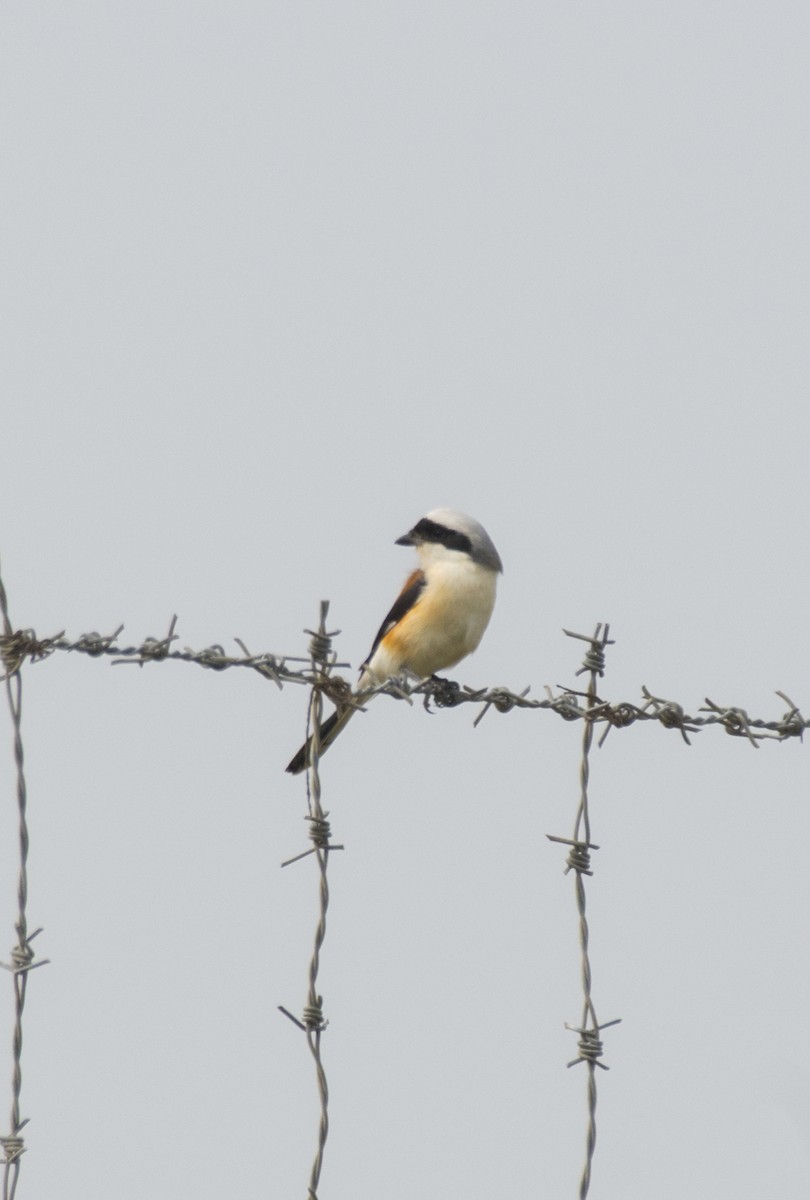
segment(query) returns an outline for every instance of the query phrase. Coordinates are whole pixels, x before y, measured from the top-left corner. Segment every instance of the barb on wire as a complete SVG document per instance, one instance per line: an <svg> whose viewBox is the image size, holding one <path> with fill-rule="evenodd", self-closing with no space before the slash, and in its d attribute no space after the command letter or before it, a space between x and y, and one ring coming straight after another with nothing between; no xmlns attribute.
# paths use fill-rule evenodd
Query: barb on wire
<svg viewBox="0 0 810 1200"><path fill-rule="evenodd" d="M683 708L679 703L662 699L653 695L646 687L642 685L642 691L645 701L642 711L644 717L652 717L658 720L664 728L678 728L685 743L691 745L687 732L700 732L702 722L687 717Z"/></svg>
<svg viewBox="0 0 810 1200"><path fill-rule="evenodd" d="M744 709L735 707L721 707L706 697L705 706L700 710L716 713L718 721L722 724L728 734L746 738L755 749L759 749L759 740L773 737L779 741L779 736L766 731L754 733L752 729L752 723Z"/></svg>
<svg viewBox="0 0 810 1200"><path fill-rule="evenodd" d="M604 745L611 728L627 728L643 715L643 710L629 702L622 702L616 705L604 704L596 705L592 711L592 718L606 721L606 727L599 740L598 745L599 749Z"/></svg>
<svg viewBox="0 0 810 1200"><path fill-rule="evenodd" d="M525 699L531 689L528 685L517 697L504 688L495 688L490 690L481 711L473 723L476 728L493 705L498 712L505 713L511 711L520 701ZM479 700L485 693L481 692L478 696Z"/></svg>
<svg viewBox="0 0 810 1200"><path fill-rule="evenodd" d="M621 1023L621 1019L614 1019L595 1027L582 1028L565 1023L565 1027L568 1031L578 1033L580 1037L578 1044L578 1056L566 1064L568 1068L576 1065L580 1062L585 1062L604 1070L609 1070L607 1065L599 1061L603 1053L603 1044L598 1035L602 1029Z"/></svg>
<svg viewBox="0 0 810 1200"><path fill-rule="evenodd" d="M29 836L27 820L27 796L22 735L22 681L19 668L21 643L11 625L5 588L0 575L0 617L3 629L2 654L5 670L4 681L13 730L13 740L17 782L18 845L19 851L17 898L18 906L16 924L17 943L10 952L11 962L1 964L12 976L14 992L14 1020L12 1050L12 1097L9 1133L0 1137L0 1144L3 1149L3 1200L14 1200L19 1177L21 1158L26 1148L21 1133L29 1119L21 1119L20 1106L22 1079L23 1018L29 972L47 963L47 959L36 961L31 943L43 930L28 931L27 905L28 897L27 865L29 850Z"/></svg>
<svg viewBox="0 0 810 1200"><path fill-rule="evenodd" d="M582 665L576 674L589 673L589 684L584 696L584 711L579 704L580 695L569 690L564 693L566 716L570 719L579 715L584 716L580 771L580 794L572 839L547 834L549 840L570 846L565 872L574 871L581 959L581 981L583 997L582 1019L578 1027L566 1024L566 1028L579 1034L578 1056L568 1063L569 1067L585 1061L588 1071L588 1118L585 1161L580 1182L580 1200L584 1200L589 1191L596 1140L596 1116L597 1096L595 1068L608 1069L600 1060L603 1053L603 1045L599 1034L603 1028L618 1023L618 1019L599 1024L592 994L592 975L589 951L589 929L586 910L585 876L592 876L591 852L599 848L591 839L589 800L590 753L596 721L603 718L608 705L598 699L596 678L604 676L606 647L613 644L609 637L609 625L599 623L593 635L584 635L565 630L566 635L587 642L588 646ZM610 724L619 725L623 719L617 719Z"/></svg>
<svg viewBox="0 0 810 1200"><path fill-rule="evenodd" d="M781 740L796 736L803 741L803 734L807 725L799 709L787 695L781 691L775 692L783 701L789 705L789 709L782 718L777 731Z"/></svg>

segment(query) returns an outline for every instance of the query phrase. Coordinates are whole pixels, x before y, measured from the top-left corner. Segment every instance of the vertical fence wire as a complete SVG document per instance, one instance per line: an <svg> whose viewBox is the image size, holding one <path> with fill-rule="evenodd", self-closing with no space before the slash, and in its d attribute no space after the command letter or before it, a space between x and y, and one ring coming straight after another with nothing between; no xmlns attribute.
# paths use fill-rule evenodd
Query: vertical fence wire
<svg viewBox="0 0 810 1200"><path fill-rule="evenodd" d="M321 748L320 730L323 714L323 698L320 690L315 686L310 694L309 717L312 740L312 747L307 775L307 792L310 828L315 844L315 854L319 875L319 913L310 965L307 1003L304 1009L307 1042L315 1065L320 1102L320 1114L317 1147L312 1166L308 1192L312 1200L316 1200L329 1128L328 1102L329 1093L326 1075L321 1056L321 1038L325 1025L323 1014L323 998L318 989L321 950L325 939L327 915L330 897L327 873L329 828L321 802L320 762ZM321 607L321 615L317 637L313 635L312 646L313 668L326 669L328 652L325 624L328 605L325 601Z"/></svg>
<svg viewBox="0 0 810 1200"><path fill-rule="evenodd" d="M326 683L334 662L330 639L336 635L326 630L329 601L321 601L318 631L309 631L313 681L308 710L307 731L307 796L309 835L313 843L312 849L282 864L286 866L314 853L319 871L319 910L312 953L308 971L308 994L301 1021L281 1005L280 1010L304 1031L315 1066L320 1108L317 1144L311 1170L307 1196L309 1200L316 1200L329 1128L329 1089L321 1052L321 1039L328 1023L323 1016L323 995L318 991L321 952L325 938L330 897L327 872L329 851L344 848L331 843L331 827L321 802L320 760L321 754L321 727L323 716L323 696L320 684Z"/></svg>
<svg viewBox="0 0 810 1200"><path fill-rule="evenodd" d="M12 1097L9 1133L0 1137L3 1152L3 1200L14 1200L19 1177L21 1159L25 1146L21 1133L28 1120L21 1118L20 1102L22 1085L23 1019L29 970L44 964L47 960L34 961L34 952L30 942L42 931L38 929L29 934L27 913L29 837L27 819L27 801L22 734L22 685L20 665L9 656L4 662L4 684L12 722L18 820L18 850L17 918L15 924L17 942L10 952L11 963L0 965L12 975L14 994L14 1020L12 1040ZM13 631L9 616L6 592L0 576L0 615L3 624L4 646L9 644Z"/></svg>
<svg viewBox="0 0 810 1200"><path fill-rule="evenodd" d="M592 995L592 974L589 950L589 927L587 917L584 875L592 875L590 852L600 848L592 842L589 804L590 754L594 733L593 714L598 705L597 680L604 672L606 647L611 644L608 625L599 623L592 637L564 630L568 636L590 643L578 675L586 672L589 677L585 700L579 781L580 792L573 837L569 839L548 835L550 840L571 846L564 873L575 872L575 896L578 916L583 1004L580 1025L565 1027L579 1035L577 1057L567 1064L569 1068L584 1061L587 1069L587 1122L585 1160L580 1180L579 1200L585 1200L589 1192L596 1144L596 1111L597 1103L596 1068L609 1069L599 1060L603 1052L600 1030L619 1022L615 1020L599 1024Z"/></svg>

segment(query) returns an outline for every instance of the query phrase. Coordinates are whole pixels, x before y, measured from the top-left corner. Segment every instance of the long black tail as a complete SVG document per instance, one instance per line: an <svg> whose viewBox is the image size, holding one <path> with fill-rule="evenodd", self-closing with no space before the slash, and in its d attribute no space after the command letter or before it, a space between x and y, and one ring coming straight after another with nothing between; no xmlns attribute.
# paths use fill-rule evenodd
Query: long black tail
<svg viewBox="0 0 810 1200"><path fill-rule="evenodd" d="M344 709L338 709L323 722L320 727L320 735L321 753L325 752L345 726L355 710L352 706ZM309 764L313 738L311 735L308 740L299 750L286 767L286 771L294 775L302 772Z"/></svg>

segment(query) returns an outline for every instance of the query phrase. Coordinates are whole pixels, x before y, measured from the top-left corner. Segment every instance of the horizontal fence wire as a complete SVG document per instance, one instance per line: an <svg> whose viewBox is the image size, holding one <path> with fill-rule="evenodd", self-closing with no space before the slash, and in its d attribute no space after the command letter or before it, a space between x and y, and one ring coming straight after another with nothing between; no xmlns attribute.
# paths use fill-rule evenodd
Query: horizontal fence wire
<svg viewBox="0 0 810 1200"><path fill-rule="evenodd" d="M191 663L210 670L244 669L253 671L282 688L285 684L315 687L336 705L352 705L362 708L366 700L379 693L411 703L420 696L426 707L451 708L466 704L479 705L476 726L491 708L505 714L515 709L553 711L566 720L580 720L605 726L599 744L603 743L611 728L625 728L640 722L655 722L665 728L677 730L687 744L691 744L689 735L714 726L757 747L762 740L801 739L810 722L783 691L774 692L788 708L779 716L771 718L751 717L743 707L717 703L707 697L695 713L690 713L680 702L654 695L645 685L641 687L642 703L605 701L595 692L589 701L586 694L571 688L545 689L546 699L529 698L530 686L518 692L499 686L475 688L435 677L421 680L397 679L355 694L348 680L332 673L351 664L339 662L330 650L329 673L313 665L309 658L265 652L252 655L240 639L234 639L242 653L230 656L219 643L198 650L175 648L177 616L170 621L168 633L162 638L148 637L138 644L121 646L118 640L125 626L121 625L111 636L88 632L71 641L62 633L40 639L31 629L7 630L0 638L0 654L7 675L14 675L27 658L36 663L58 652L77 653L95 657L110 657L114 665L132 664L141 666L168 661Z"/></svg>
<svg viewBox="0 0 810 1200"><path fill-rule="evenodd" d="M741 707L715 703L709 698L692 714L684 705L641 688L641 703L607 701L599 695L598 682L603 677L609 628L600 624L592 636L562 631L589 644L579 673L589 676L585 692L572 687L545 688L546 699L530 698L530 686L519 692L501 686L476 688L445 679L395 679L357 693L336 671L350 666L338 660L331 643L338 631L326 632L327 601L322 602L319 629L310 632L309 656L251 653L240 639L234 639L240 654L228 654L220 643L197 650L177 647L177 616L172 617L167 634L129 645L121 645L122 624L110 636L92 632L71 640L63 633L41 638L31 629L14 629L9 619L5 592L0 578L0 657L13 728L19 835L17 941L8 964L1 964L13 977L15 1002L10 1133L0 1137L4 1171L2 1200L14 1200L25 1146L21 1135L20 1096L22 1080L22 1023L28 973L48 960L35 961L31 943L40 930L28 934L27 911L28 837L21 723L22 665L40 662L59 652L111 659L112 665L145 665L169 661L189 663L214 671L238 668L254 672L282 689L286 685L303 685L311 689L306 732L311 748L307 759L306 790L311 848L283 862L284 867L314 854L318 869L319 909L302 1019L281 1005L279 1010L304 1032L315 1065L320 1107L317 1145L310 1176L307 1200L316 1200L329 1128L329 1092L321 1051L321 1037L327 1026L319 984L320 956L324 942L330 896L327 878L329 851L344 849L332 842L330 823L321 803L320 730L324 698L339 707L362 707L373 696L381 694L413 704L419 698L427 709L454 708L464 704L477 705L476 727L491 708L504 714L517 709L551 711L567 721L583 721L579 797L572 838L548 834L549 840L569 846L565 872L574 871L581 965L582 1013L580 1024L566 1027L579 1035L577 1055L567 1066L585 1063L587 1072L588 1116L585 1161L579 1188L580 1200L588 1196L596 1138L596 1067L604 1069L601 1030L618 1023L618 1018L599 1024L593 997L584 877L592 875L591 852L599 848L592 841L589 802L590 754L597 727L601 726L600 747L611 730L651 721L678 732L688 745L691 735L714 726L758 749L763 740L801 739L810 722L783 691L775 692L787 709L777 718L752 717Z"/></svg>

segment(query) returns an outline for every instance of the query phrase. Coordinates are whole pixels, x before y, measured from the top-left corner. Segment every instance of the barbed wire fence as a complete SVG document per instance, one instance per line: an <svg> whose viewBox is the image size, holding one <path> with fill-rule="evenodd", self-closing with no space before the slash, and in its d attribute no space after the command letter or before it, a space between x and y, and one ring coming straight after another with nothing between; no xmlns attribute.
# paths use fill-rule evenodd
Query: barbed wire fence
<svg viewBox="0 0 810 1200"><path fill-rule="evenodd" d="M22 1132L29 1119L21 1117L23 1022L28 976L49 960L37 959L31 943L43 930L28 931L27 865L29 848L22 726L22 672L25 664L42 661L59 652L111 659L112 665L182 662L215 671L234 669L253 671L277 686L298 685L310 688L306 735L313 738L306 775L307 819L312 846L281 863L283 868L313 856L317 864L319 897L318 916L309 966L307 996L300 1018L282 1004L280 1012L304 1033L315 1067L320 1109L316 1146L306 1200L317 1200L329 1128L329 1088L320 1045L327 1026L319 984L320 956L326 935L329 904L328 867L330 853L345 848L333 842L329 814L322 806L320 726L324 699L360 707L378 692L412 704L419 697L426 708L453 708L465 704L479 705L476 726L492 707L504 714L516 709L545 709L568 721L583 722L579 772L579 797L571 838L548 833L549 840L568 847L564 874L573 872L578 923L582 1001L580 1022L565 1027L578 1035L577 1054L566 1066L585 1064L587 1075L587 1118L585 1160L579 1184L580 1200L589 1194L596 1142L597 1068L607 1070L601 1031L619 1023L620 1017L599 1023L594 999L584 878L593 875L591 853L600 847L593 842L589 803L590 755L598 726L600 747L611 730L651 721L676 732L690 745L690 735L714 726L758 749L761 740L801 739L810 724L785 692L775 692L787 707L779 718L752 718L743 708L719 704L708 698L694 716L679 703L642 689L642 705L601 699L597 685L605 673L610 626L598 624L592 635L563 630L567 637L585 642L588 648L576 675L587 674L587 688L546 688L546 699L529 698L529 687L518 693L503 687L474 689L446 679L394 680L358 694L336 671L350 665L339 661L331 643L338 631L327 632L328 602L321 602L319 628L310 631L309 657L252 652L237 638L240 655L228 654L220 643L198 650L177 648L176 615L163 638L148 637L138 644L120 645L123 624L108 636L93 632L69 640L64 632L41 638L31 629L15 629L10 620L6 593L0 575L0 657L12 727L19 846L16 931L17 939L3 968L11 975L14 993L10 1122L8 1133L1 1135L3 1177L2 1200L15 1200L25 1146Z"/></svg>

